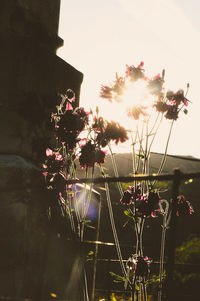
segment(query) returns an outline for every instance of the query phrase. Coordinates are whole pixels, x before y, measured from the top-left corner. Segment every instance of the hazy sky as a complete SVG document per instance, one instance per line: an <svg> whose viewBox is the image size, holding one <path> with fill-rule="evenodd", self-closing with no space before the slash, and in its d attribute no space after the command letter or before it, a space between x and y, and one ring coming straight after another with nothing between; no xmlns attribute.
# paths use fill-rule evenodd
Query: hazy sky
<svg viewBox="0 0 200 301"><path fill-rule="evenodd" d="M166 69L166 86L173 89L185 88L189 81L191 87L188 96L192 102L187 116L182 116L176 121L169 147L169 154L190 155L200 157L200 103L199 96L200 78L199 74L200 68L200 23L199 19L200 5L199 0L100 0L75 0L71 1L61 0L60 26L59 34L64 40L64 46L58 52L59 56L84 74L84 81L81 88L81 105L85 107L92 107L99 106L103 115L110 120L115 113L105 100L98 97L101 84L108 84L115 78L115 72L123 74L126 64L138 65L140 61L144 61L146 70L150 77ZM167 120L161 129L162 133L158 138L152 150L158 152L163 152L169 124Z"/></svg>

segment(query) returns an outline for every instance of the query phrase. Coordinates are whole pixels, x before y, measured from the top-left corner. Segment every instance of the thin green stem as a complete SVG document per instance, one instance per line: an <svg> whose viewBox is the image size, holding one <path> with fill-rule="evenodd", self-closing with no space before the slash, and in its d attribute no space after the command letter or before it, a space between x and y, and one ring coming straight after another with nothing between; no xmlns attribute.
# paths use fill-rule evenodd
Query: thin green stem
<svg viewBox="0 0 200 301"><path fill-rule="evenodd" d="M152 135L153 132L155 127L156 127L156 126L160 113L158 113L154 123L149 133L149 136Z"/></svg>
<svg viewBox="0 0 200 301"><path fill-rule="evenodd" d="M158 131L160 126L163 119L163 115L161 115L161 118L158 124L154 133L153 137L149 146L148 157L150 154L151 148L153 143Z"/></svg>
<svg viewBox="0 0 200 301"><path fill-rule="evenodd" d="M112 149L109 143L108 145L111 156L111 159L114 171L115 177L119 177L119 175L116 162L114 155L112 151ZM117 186L120 194L121 199L122 198L124 193L123 194L123 190L120 182L117 182Z"/></svg>
<svg viewBox="0 0 200 301"><path fill-rule="evenodd" d="M143 298L144 296L143 300L146 301L147 301L147 293L144 277L142 280L143 294Z"/></svg>
<svg viewBox="0 0 200 301"><path fill-rule="evenodd" d="M140 256L143 256L143 232L145 220L145 218L142 218L140 224L140 231L139 235L140 243Z"/></svg>
<svg viewBox="0 0 200 301"><path fill-rule="evenodd" d="M132 150L132 169L133 167L132 171L134 175L135 174L136 168L136 159L135 148L137 136L137 132L136 130L135 141L133 140L133 136L131 132L131 136Z"/></svg>
<svg viewBox="0 0 200 301"><path fill-rule="evenodd" d="M141 153L145 154L144 153L144 151L142 146L143 138L144 126L144 122L142 126L141 136L140 137L139 133L138 129L137 129L139 141L139 152L138 156L137 165L135 173L138 173L140 166L141 159L140 156L141 158Z"/></svg>
<svg viewBox="0 0 200 301"><path fill-rule="evenodd" d="M112 205L110 195L109 187L108 183L105 183L106 192L106 196L108 207L109 213L113 235L116 246L116 248L118 256L119 259L122 272L125 278L127 277L127 275L125 267L122 256L119 242L116 228L114 218L112 207ZM99 165L101 172L103 172L101 165Z"/></svg>
<svg viewBox="0 0 200 301"><path fill-rule="evenodd" d="M171 136L172 130L174 123L174 119L171 123L171 124L168 136L165 150L162 161L161 162L159 169L157 173L158 175L162 172L164 165L166 161L167 156L167 152L170 138ZM153 184L155 185L156 181L155 180Z"/></svg>
<svg viewBox="0 0 200 301"><path fill-rule="evenodd" d="M162 207L161 210L163 213L163 221L162 228L161 243L160 258L159 275L159 286L158 297L158 301L161 301L162 299L162 294L163 276L164 263L165 247L166 236L167 224L167 218L169 206L168 202L164 200L162 200L161 207L164 203L165 204L165 208Z"/></svg>
<svg viewBox="0 0 200 301"><path fill-rule="evenodd" d="M143 167L143 171L142 171L144 175L147 171L148 157L148 140L149 136L148 129L148 124L149 120L147 120L146 123L146 133L145 137L146 137L145 149L144 156ZM148 192L148 181L145 181L144 186L144 192ZM146 190L145 188L146 185Z"/></svg>
<svg viewBox="0 0 200 301"><path fill-rule="evenodd" d="M75 226L74 219L72 211L72 198L73 197L69 196L69 214L72 230L75 234Z"/></svg>
<svg viewBox="0 0 200 301"><path fill-rule="evenodd" d="M91 199L92 195L93 183L91 183L90 186L89 193L88 191L87 196L84 208L84 219L85 219L87 214ZM92 168L91 178L93 179L94 177L94 165Z"/></svg>
<svg viewBox="0 0 200 301"><path fill-rule="evenodd" d="M138 254L139 250L139 233L138 224L136 220L134 223L135 227L136 239L136 254Z"/></svg>

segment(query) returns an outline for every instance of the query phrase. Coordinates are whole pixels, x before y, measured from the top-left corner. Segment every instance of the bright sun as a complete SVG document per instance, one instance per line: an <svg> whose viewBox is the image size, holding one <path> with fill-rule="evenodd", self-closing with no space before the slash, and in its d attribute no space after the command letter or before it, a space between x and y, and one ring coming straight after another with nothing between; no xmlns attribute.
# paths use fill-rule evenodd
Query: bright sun
<svg viewBox="0 0 200 301"><path fill-rule="evenodd" d="M146 82L143 80L139 80L136 82L127 82L126 88L123 93L120 97L120 101L115 101L115 99L112 103L108 102L103 104L101 99L100 111L103 117L107 120L112 120L120 123L124 127L128 130L133 131L135 127L138 122L132 118L128 116L127 112L130 112L133 107L142 106L142 107L148 115L151 108L149 104L152 104L153 96L149 92ZM145 117L143 114L139 119Z"/></svg>
<svg viewBox="0 0 200 301"><path fill-rule="evenodd" d="M148 90L147 91L146 82L143 80L138 80L138 81L134 83L130 82L128 83L126 88L123 94L123 100L124 104L126 107L133 106L133 105L136 106L140 105L147 106L149 102L150 94Z"/></svg>

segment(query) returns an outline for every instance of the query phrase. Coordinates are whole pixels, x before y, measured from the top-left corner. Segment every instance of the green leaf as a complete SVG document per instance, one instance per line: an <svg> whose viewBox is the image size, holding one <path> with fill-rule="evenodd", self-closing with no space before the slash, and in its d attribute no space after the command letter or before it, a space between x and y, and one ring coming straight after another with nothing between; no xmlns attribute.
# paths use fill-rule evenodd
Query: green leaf
<svg viewBox="0 0 200 301"><path fill-rule="evenodd" d="M183 110L184 114L188 115L186 114L188 114L188 110L186 109Z"/></svg>
<svg viewBox="0 0 200 301"><path fill-rule="evenodd" d="M117 301L117 299L116 299L114 294L112 293L111 297L110 297L112 301Z"/></svg>
<svg viewBox="0 0 200 301"><path fill-rule="evenodd" d="M86 258L86 261L92 261L93 259L94 252L93 251L89 251Z"/></svg>
<svg viewBox="0 0 200 301"><path fill-rule="evenodd" d="M132 217L131 211L130 213L128 210L124 210L124 214L128 216L128 217Z"/></svg>
<svg viewBox="0 0 200 301"><path fill-rule="evenodd" d="M128 187L133 185L133 182L124 183L120 182L121 186L123 190L124 191L128 189ZM131 176L136 174L130 174Z"/></svg>
<svg viewBox="0 0 200 301"><path fill-rule="evenodd" d="M91 220L87 219L89 220L84 220L82 223L86 225L87 224L91 222Z"/></svg>
<svg viewBox="0 0 200 301"><path fill-rule="evenodd" d="M135 290L139 291L140 289L137 283L135 283Z"/></svg>
<svg viewBox="0 0 200 301"><path fill-rule="evenodd" d="M145 158L144 155L140 154L137 154L135 155L141 159L144 159Z"/></svg>
<svg viewBox="0 0 200 301"><path fill-rule="evenodd" d="M85 220L82 222L87 228L96 229L94 226L89 225L91 222L91 220Z"/></svg>
<svg viewBox="0 0 200 301"><path fill-rule="evenodd" d="M123 282L121 281L125 282L125 277L119 275L114 273L115 272L109 272L110 275L115 278L113 281L114 282Z"/></svg>

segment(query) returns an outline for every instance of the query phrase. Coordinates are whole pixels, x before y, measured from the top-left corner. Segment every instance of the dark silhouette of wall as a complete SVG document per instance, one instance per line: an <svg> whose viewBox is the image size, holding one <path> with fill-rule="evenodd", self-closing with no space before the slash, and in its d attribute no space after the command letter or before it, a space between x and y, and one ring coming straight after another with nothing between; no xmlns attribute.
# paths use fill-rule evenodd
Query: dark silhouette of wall
<svg viewBox="0 0 200 301"><path fill-rule="evenodd" d="M38 300L43 297L45 298L52 293L56 294L58 298L70 298L78 300L81 296L78 280L73 284L73 297L71 287L66 293L66 288L71 276L73 265L79 258L79 250L76 245L68 242L62 237L55 226L50 223L48 212L49 206L47 193L43 177L40 170L40 165L45 155L45 148L49 145L52 135L51 128L49 124L51 112L55 109L58 99L58 93L64 93L69 87L75 91L78 105L81 84L83 77L82 73L78 71L56 55L56 50L64 43L58 35L60 0L1 0L0 5L0 129L0 237L1 244L0 265L0 296L19 298L31 297Z"/></svg>

